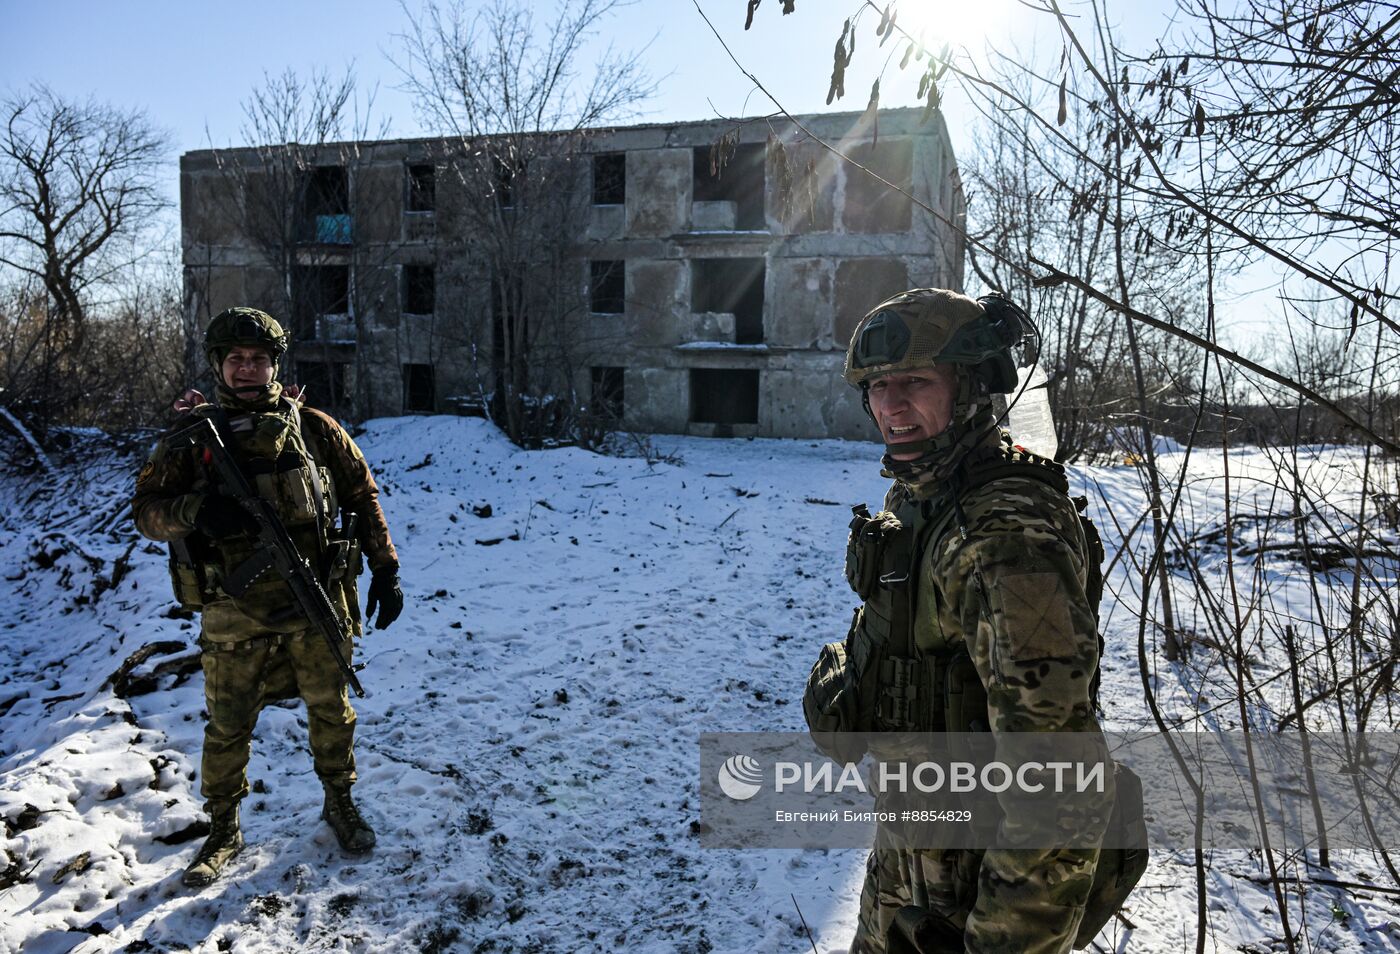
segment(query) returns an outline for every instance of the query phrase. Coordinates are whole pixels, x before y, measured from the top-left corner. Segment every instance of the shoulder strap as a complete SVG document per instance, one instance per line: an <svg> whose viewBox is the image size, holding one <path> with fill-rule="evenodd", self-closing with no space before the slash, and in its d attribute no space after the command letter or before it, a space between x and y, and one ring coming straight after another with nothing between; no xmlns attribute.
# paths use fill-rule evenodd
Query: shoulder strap
<svg viewBox="0 0 1400 954"><path fill-rule="evenodd" d="M325 494L318 465L312 453L311 444L303 431L301 414L297 402L284 396L282 399L288 407L302 455L306 462L313 494L317 520L318 540L322 542L328 537L329 525L325 502Z"/></svg>
<svg viewBox="0 0 1400 954"><path fill-rule="evenodd" d="M1007 476L1027 477L1039 480L1068 496L1069 486L1064 465L1053 460L1008 443L980 449L968 455L955 476L958 486L964 490L976 488Z"/></svg>
<svg viewBox="0 0 1400 954"><path fill-rule="evenodd" d="M307 432L301 428L301 409L292 398L283 398L287 403L287 408L291 413L291 421L297 431L297 443L301 445L301 454L307 461L307 467L311 473L311 489L316 498L316 520L323 524L326 519L326 491L321 484L321 469L316 464L316 457L311 451L311 441L307 440Z"/></svg>

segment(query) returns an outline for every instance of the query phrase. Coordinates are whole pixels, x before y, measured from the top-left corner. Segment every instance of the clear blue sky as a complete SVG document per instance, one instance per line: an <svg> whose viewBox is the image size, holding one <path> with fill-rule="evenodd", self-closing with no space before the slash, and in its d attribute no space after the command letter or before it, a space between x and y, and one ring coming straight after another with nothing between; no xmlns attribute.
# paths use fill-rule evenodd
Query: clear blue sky
<svg viewBox="0 0 1400 954"><path fill-rule="evenodd" d="M40 79L66 95L94 94L117 105L145 107L156 122L173 132L177 152L206 146L205 125L219 146L238 138L240 104L265 72L278 73L289 66L304 73L317 66L337 71L353 61L363 86L380 84L375 113L392 117L394 134L420 134L409 100L395 88L399 73L386 61L407 21L403 10L393 0L241 0L237 3L116 2L0 0L4 26L0 34L0 88L12 88ZM716 111L763 113L770 108L758 98L745 103L750 84L733 68L689 0L640 3L607 22L607 40L621 49L648 47L643 57L653 74L664 79L658 97L648 105L648 121L709 117ZM740 53L783 89L798 110L823 108L830 54L844 4L807 1L798 15L781 19L779 0L772 0L759 11L759 30L743 34L743 0L704 0L707 11ZM862 108L865 91L853 91L844 108ZM538 17L548 19L553 4L538 4Z"/></svg>
<svg viewBox="0 0 1400 954"><path fill-rule="evenodd" d="M161 0L0 0L0 91L39 80L68 96L94 95L122 107L141 107L173 136L174 154L208 146L205 130L220 147L239 140L240 105L265 72L279 73L289 66L304 74L317 67L338 71L352 62L363 87L378 85L375 115L392 117L394 135L421 135L408 98L395 88L400 77L384 54L395 50L408 19L394 0L239 0L235 3ZM750 32L743 31L744 0L700 0L703 7L743 62L794 111L864 108L874 67L886 58L874 49L873 17L863 23L846 98L829 108L824 103L833 47L843 17L858 6L857 0L799 0L795 15L781 16L781 0L765 0ZM598 45L611 41L618 49L645 49L643 60L662 81L658 95L647 107L646 122L769 113L770 105L734 67L690 0L652 0L638 3L611 19ZM1002 42L1014 32L1018 43L1055 44L1050 24L1009 0L903 0L905 22L919 15L952 29L957 40L980 48L982 33ZM1164 0L1125 5L1137 24L1161 23ZM902 105L914 102L913 83L885 82L884 104ZM959 103L948 105L957 149ZM554 4L535 3L538 17L548 20ZM415 11L422 0L408 0Z"/></svg>

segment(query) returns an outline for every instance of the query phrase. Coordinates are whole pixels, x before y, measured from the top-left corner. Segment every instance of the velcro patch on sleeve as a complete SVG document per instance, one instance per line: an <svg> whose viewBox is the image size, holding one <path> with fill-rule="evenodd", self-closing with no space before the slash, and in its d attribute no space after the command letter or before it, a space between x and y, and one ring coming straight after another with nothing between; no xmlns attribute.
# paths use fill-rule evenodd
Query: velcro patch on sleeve
<svg viewBox="0 0 1400 954"><path fill-rule="evenodd" d="M1065 596L1057 573L1050 572L1003 575L994 589L1000 597L1004 617L997 627L1012 659L1017 662L1043 658L1068 656L1074 652L1074 630Z"/></svg>

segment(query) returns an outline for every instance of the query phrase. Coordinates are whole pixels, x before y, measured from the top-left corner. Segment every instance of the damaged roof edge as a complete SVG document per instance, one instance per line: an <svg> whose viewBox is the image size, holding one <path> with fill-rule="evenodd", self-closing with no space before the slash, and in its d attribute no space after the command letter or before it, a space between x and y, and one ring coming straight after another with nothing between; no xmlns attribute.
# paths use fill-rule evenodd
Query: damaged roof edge
<svg viewBox="0 0 1400 954"><path fill-rule="evenodd" d="M724 132L738 128L740 142L765 142L772 132L797 132L797 123L807 127L816 135L826 139L848 138L867 111L863 110L824 113L740 118L725 118L604 126L524 134L535 136L559 136L582 135L593 141L583 143L582 152L607 152L630 148L659 148L707 145ZM393 153L395 158L429 158L428 146L454 141L497 138L507 133L473 138L450 135L403 138L337 141L314 144L243 145L191 150L181 155L181 167L212 165L218 154L235 158L261 149L295 145L334 152L358 147ZM935 110L929 121L922 124L923 106L879 109L880 137L919 135L937 136L948 141L946 124L940 110ZM612 137L648 140L629 144L597 142ZM871 137L858 133L856 138L863 141Z"/></svg>

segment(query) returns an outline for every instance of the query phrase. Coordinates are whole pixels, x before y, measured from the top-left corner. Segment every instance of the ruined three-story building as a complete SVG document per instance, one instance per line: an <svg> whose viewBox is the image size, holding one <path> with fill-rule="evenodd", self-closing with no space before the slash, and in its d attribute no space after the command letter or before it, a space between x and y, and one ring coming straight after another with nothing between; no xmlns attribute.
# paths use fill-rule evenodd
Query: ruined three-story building
<svg viewBox="0 0 1400 954"><path fill-rule="evenodd" d="M481 408L501 380L501 367L523 355L557 372L543 390L563 388L631 430L719 436L871 437L858 397L839 378L844 348L856 320L881 297L917 284L962 288L964 206L956 164L941 115L881 110L877 127L865 113L838 113L781 119L654 124L586 131L563 140L554 154L443 138L197 151L181 157L183 249L190 328L232 303L258 304L288 321L295 342L283 377L307 385L311 402L350 418ZM508 267L513 243L529 246L525 267ZM529 210L537 213L528 242L518 234ZM557 219L540 219L540 207L558 201ZM527 179L528 173L549 166L553 178ZM484 192L478 166L491 153Z"/></svg>

